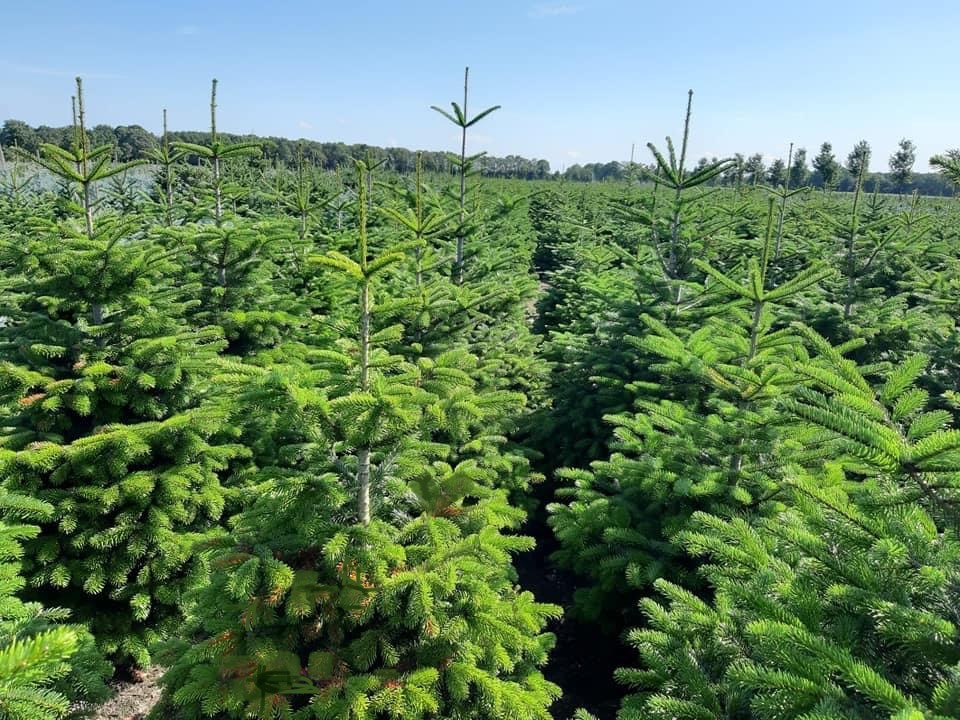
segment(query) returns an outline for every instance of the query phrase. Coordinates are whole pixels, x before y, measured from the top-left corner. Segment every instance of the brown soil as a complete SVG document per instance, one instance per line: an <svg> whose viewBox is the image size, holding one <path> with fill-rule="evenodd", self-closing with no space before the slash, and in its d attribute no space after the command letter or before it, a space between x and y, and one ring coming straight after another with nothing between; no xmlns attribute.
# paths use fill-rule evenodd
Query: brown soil
<svg viewBox="0 0 960 720"><path fill-rule="evenodd" d="M164 671L161 667L154 666L145 670L137 672L135 678L130 681L119 682L115 684L115 694L95 711L90 720L143 720L159 700L161 695L161 690L157 682Z"/></svg>

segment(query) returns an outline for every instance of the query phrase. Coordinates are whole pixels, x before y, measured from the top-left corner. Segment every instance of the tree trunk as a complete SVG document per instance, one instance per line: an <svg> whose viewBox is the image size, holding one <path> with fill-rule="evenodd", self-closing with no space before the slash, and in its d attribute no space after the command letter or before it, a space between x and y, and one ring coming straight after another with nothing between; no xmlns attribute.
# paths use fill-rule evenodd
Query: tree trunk
<svg viewBox="0 0 960 720"><path fill-rule="evenodd" d="M370 504L370 448L362 448L358 450L358 469L357 473L358 489L358 514L360 523L365 526L369 524L371 519Z"/></svg>
<svg viewBox="0 0 960 720"><path fill-rule="evenodd" d="M459 214L460 230L457 237L456 256L456 278L457 284L462 284L464 280L464 251L465 239L463 233L463 226L465 222L465 206L466 172L465 162L466 158L466 146L467 130L465 125L462 129L461 139L459 196L460 210ZM464 98L462 111L465 120L468 116L468 80L469 70L467 66L464 77Z"/></svg>
<svg viewBox="0 0 960 720"><path fill-rule="evenodd" d="M360 346L360 390L365 393L369 388L370 323L371 319L370 306L369 280L365 278L361 291ZM358 448L358 468L357 472L358 492L358 511L360 522L364 525L368 525L370 521L370 447Z"/></svg>
<svg viewBox="0 0 960 720"><path fill-rule="evenodd" d="M223 213L222 202L222 195L220 169L219 157L215 157L213 161L214 186L215 198L215 223L218 228L222 225L222 217Z"/></svg>

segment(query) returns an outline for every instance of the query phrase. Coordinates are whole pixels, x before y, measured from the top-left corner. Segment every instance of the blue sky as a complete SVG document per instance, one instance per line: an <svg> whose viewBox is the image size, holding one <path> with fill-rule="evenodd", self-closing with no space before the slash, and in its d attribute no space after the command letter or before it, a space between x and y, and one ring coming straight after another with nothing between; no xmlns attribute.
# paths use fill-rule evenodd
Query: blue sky
<svg viewBox="0 0 960 720"><path fill-rule="evenodd" d="M952 1L806 0L802 2L597 0L446 2L434 0L328 2L170 1L163 3L41 0L7 3L0 43L0 117L56 126L69 122L73 75L84 75L90 123L139 124L157 132L163 106L176 130L207 127L209 80L219 78L219 124L222 130L433 149L455 148L456 132L427 106L446 105L461 93L463 65L470 65L473 108L501 104L504 108L477 126L469 149L549 159L554 168L581 162L627 159L633 142L646 159L645 143L680 134L686 90L695 89L691 156L762 152L769 159L785 155L791 140L811 154L827 139L843 157L861 136L874 146L874 170L883 166L902 135L918 144L918 170L931 154L960 145L960 64L956 49L960 3Z"/></svg>

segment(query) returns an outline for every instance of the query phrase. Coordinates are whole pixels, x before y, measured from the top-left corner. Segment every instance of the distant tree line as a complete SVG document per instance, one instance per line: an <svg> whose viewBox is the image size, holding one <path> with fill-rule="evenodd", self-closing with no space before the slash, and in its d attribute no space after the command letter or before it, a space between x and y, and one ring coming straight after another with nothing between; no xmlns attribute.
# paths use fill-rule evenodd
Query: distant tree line
<svg viewBox="0 0 960 720"><path fill-rule="evenodd" d="M888 161L888 172L875 172L870 170L872 150L868 142L862 139L851 149L844 162L838 160L830 143L824 142L816 155L808 162L807 150L801 147L791 151L787 159L773 158L768 165L761 152L747 156L738 153L734 156L735 164L726 172L710 182L714 185L782 185L794 188L806 185L845 192L853 191L862 166L864 186L870 190L876 188L882 193L910 193L917 191L923 195L950 196L956 191L956 175L949 172L949 164L936 159L960 157L960 151L948 150L944 155L931 158L931 165L941 168L941 172L918 173L913 170L916 160L916 145L904 137ZM639 179L650 178L656 167L638 163L620 162L574 164L563 171L562 179L575 182L621 181L634 177ZM705 167L719 159L702 157L692 171Z"/></svg>
<svg viewBox="0 0 960 720"><path fill-rule="evenodd" d="M804 185L847 192L854 188L862 162L865 187L885 193L913 193L944 196L953 195L957 186L949 172L915 173L916 147L912 141L903 138L888 162L888 172L870 171L872 151L867 141L859 140L843 162L838 160L830 143L825 141L810 161L805 147L792 151L787 159L775 158L768 163L761 153L735 155L735 166L711 182L718 185L755 184L800 186ZM257 141L263 144L262 162L295 165L298 146L302 146L304 160L329 171L344 165L356 158L367 158L399 173L414 172L417 152L405 148L299 140L279 137L220 133L227 142ZM574 182L601 182L648 178L654 167L636 163L613 161L602 163L573 164L562 172L552 172L548 160L509 155L505 157L485 156L476 161L476 167L484 176L523 179L561 179ZM138 125L96 125L89 131L92 145L113 144L119 163L144 158L159 140L153 133ZM0 147L16 147L35 155L44 142L68 148L73 132L71 127L32 126L20 120L7 120L0 131ZM457 173L449 152L423 150L423 168L429 172ZM203 144L209 142L209 133L197 131L171 131L169 140ZM718 158L702 157L696 167L701 168ZM189 157L188 162L199 163L199 157ZM957 152L948 150L945 157Z"/></svg>
<svg viewBox="0 0 960 720"><path fill-rule="evenodd" d="M218 133L223 141L231 142L262 142L262 161L290 165L296 164L298 146L302 146L305 161L331 171L358 158L368 158L374 162L385 161L385 166L399 173L414 172L417 152L404 148L289 139L280 137ZM96 125L89 131L91 144L95 146L109 144L115 147L116 161L123 162L147 157L147 153L158 144L160 138L139 125ZM74 131L71 127L32 126L20 120L7 120L0 131L0 145L9 148L16 146L33 156L43 143L68 148ZM510 155L505 157L484 156L476 161L475 166L484 175L493 177L527 179L546 179L552 176L549 161ZM423 168L429 172L457 172L448 153L440 151L423 151ZM170 131L169 140L201 144L209 143L209 133L197 131ZM199 163L199 158L192 157L187 162Z"/></svg>

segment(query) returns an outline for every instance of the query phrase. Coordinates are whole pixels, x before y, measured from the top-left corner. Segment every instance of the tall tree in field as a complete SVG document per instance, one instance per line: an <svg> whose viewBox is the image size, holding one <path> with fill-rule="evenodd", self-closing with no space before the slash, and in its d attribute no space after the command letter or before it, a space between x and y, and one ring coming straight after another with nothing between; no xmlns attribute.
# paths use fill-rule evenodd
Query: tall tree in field
<svg viewBox="0 0 960 720"><path fill-rule="evenodd" d="M262 155L259 142L231 142L217 131L217 79L212 80L210 102L210 133L204 143L170 142L171 151L198 158L208 166L207 195L201 193L197 207L201 221L176 227L168 235L168 246L179 250L187 257L185 278L200 285L199 301L191 310L190 321L196 327L221 326L229 343L228 354L238 355L276 344L302 317L290 312L292 298L278 278L277 262L284 245L288 247L292 228L273 219L251 222L239 206L239 200L246 192L238 178L243 169L243 162Z"/></svg>
<svg viewBox="0 0 960 720"><path fill-rule="evenodd" d="M791 166L789 170L789 186L792 188L798 188L804 185L807 181L809 177L809 171L807 165L807 152L805 148L798 148L795 152Z"/></svg>
<svg viewBox="0 0 960 720"><path fill-rule="evenodd" d="M777 157L771 164L767 172L767 182L772 186L777 187L785 184L787 179L787 169L783 160Z"/></svg>
<svg viewBox="0 0 960 720"><path fill-rule="evenodd" d="M461 144L459 156L451 156L451 160L457 168L459 177L459 212L460 228L457 234L454 268L454 279L457 284L462 284L464 279L465 243L465 228L467 216L466 201L468 176L472 174L472 164L486 153L482 153L470 156L466 155L467 129L501 107L498 105L487 108L471 118L468 114L468 90L469 66L464 72L464 91L462 108L455 102L451 102L452 114L436 106L430 107L445 117L461 130Z"/></svg>
<svg viewBox="0 0 960 720"><path fill-rule="evenodd" d="M705 386L693 403L670 399L654 400L649 382L631 411L605 417L617 429L609 458L591 463L590 469L563 469L557 475L569 483L558 490L549 521L561 545L554 558L588 580L576 593L577 611L610 627L627 615L617 610L629 607L630 587L642 587L664 577L689 579L690 568L672 537L687 526L694 510L705 510L725 516L771 513L783 475L783 463L789 451L783 442L781 396L799 380L788 369L801 355L797 333L783 326L784 309L833 272L827 266L814 264L775 286L771 270L775 239L776 200L770 196L762 249L732 276L698 259L697 266L718 284L709 319L686 338L648 316L642 317L646 332L629 343L659 359L659 391L664 397L681 398L693 384ZM709 392L710 402L700 401Z"/></svg>
<svg viewBox="0 0 960 720"><path fill-rule="evenodd" d="M818 155L813 159L812 164L814 170L818 172L822 180L824 189L828 189L834 186L838 178L840 168L833 152L832 145L828 142L824 142L821 146Z"/></svg>
<svg viewBox="0 0 960 720"><path fill-rule="evenodd" d="M891 178L897 186L898 193L902 194L904 187L911 179L913 172L913 167L916 160L916 146L911 140L904 138L899 142L897 151L889 158L889 165Z"/></svg>
<svg viewBox="0 0 960 720"><path fill-rule="evenodd" d="M172 143L174 149L185 154L193 154L209 162L211 173L210 182L213 198L213 219L217 228L224 224L224 164L227 160L260 156L260 142L250 142L230 143L224 142L218 134L216 120L216 97L218 80L213 79L211 88L209 145L179 141ZM219 272L226 273L222 262L218 267Z"/></svg>
<svg viewBox="0 0 960 720"><path fill-rule="evenodd" d="M436 718L544 720L559 690L539 673L553 640L541 630L560 608L539 603L518 588L509 555L533 543L512 533L524 513L508 505L505 490L490 487L498 471L465 455L489 433L477 424L488 408L514 406L519 399L508 393L474 395L471 373L477 360L461 349L409 363L389 350L402 344L403 327L397 323L397 281L408 273L410 243L392 243L367 221L366 165L357 163L356 228L342 239L353 241L311 259L341 291L337 323L343 333L335 348L317 353L318 366L305 372L279 366L260 373L259 412L293 418L279 428L284 467L264 468L262 489L237 519L234 530L212 554L210 584L195 596L188 633L168 647L166 717L277 720L432 720ZM411 221L423 241L428 216L397 213L393 217Z"/></svg>
<svg viewBox="0 0 960 720"><path fill-rule="evenodd" d="M690 191L711 181L733 167L735 161L728 159L714 161L692 170L686 165L692 107L693 90L689 90L681 145L679 155L670 136L666 136L667 154L662 154L652 142L647 144L656 162L655 171L647 174L655 183L668 189L672 196L668 210L669 224L661 235L656 222L650 223L652 241L666 281L671 287L670 294L673 299L674 312L679 313L684 289L683 285L691 268L690 262L697 252L684 232L685 209L689 207ZM646 223L644 211L638 215L628 210L626 216Z"/></svg>
<svg viewBox="0 0 960 720"><path fill-rule="evenodd" d="M756 185L763 180L765 168L762 154L757 153L748 157L744 165L744 174L749 177L751 185Z"/></svg>
<svg viewBox="0 0 960 720"><path fill-rule="evenodd" d="M174 181L175 165L186 156L186 152L175 149L170 145L167 121L167 110L163 108L162 117L162 136L158 146L148 151L147 156L158 168L156 183L159 191L157 195L158 201L157 206L162 212L165 224L169 226L173 224L174 196Z"/></svg>
<svg viewBox="0 0 960 720"><path fill-rule="evenodd" d="M867 140L860 140L848 154L846 168L854 179L862 176L866 176L869 171L869 167L872 150Z"/></svg>

